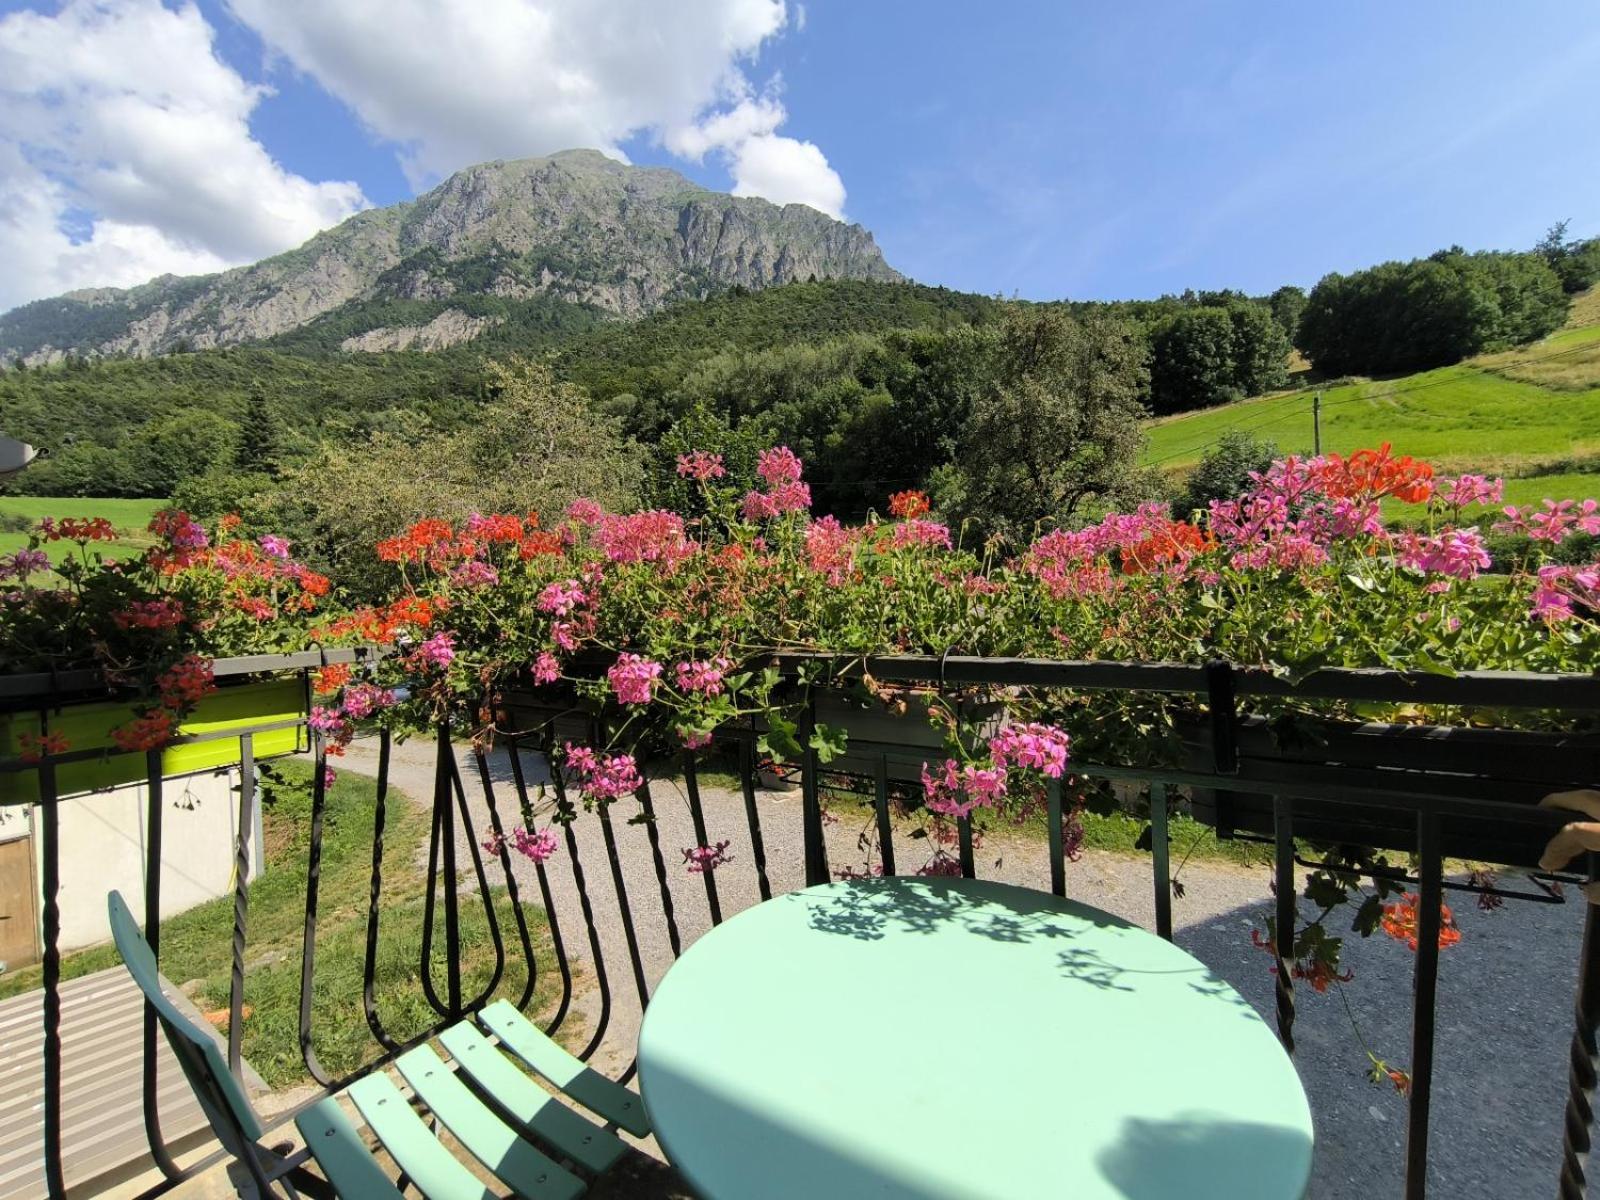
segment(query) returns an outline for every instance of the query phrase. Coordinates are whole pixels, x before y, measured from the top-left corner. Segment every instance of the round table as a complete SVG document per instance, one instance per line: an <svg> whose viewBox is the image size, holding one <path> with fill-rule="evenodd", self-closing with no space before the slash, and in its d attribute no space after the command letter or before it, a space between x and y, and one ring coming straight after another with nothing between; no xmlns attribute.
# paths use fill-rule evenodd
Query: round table
<svg viewBox="0 0 1600 1200"><path fill-rule="evenodd" d="M738 914L702 938L670 969L647 1008L637 1056L642 1094L661 1147L699 1193L714 1200L793 1197L1061 1197L1114 1200L1296 1200L1307 1188L1314 1141L1308 1103L1292 1064L1267 1026L1236 992L1185 951L1109 913L1039 892L983 881L937 878L892 878L829 884L780 897Z"/></svg>

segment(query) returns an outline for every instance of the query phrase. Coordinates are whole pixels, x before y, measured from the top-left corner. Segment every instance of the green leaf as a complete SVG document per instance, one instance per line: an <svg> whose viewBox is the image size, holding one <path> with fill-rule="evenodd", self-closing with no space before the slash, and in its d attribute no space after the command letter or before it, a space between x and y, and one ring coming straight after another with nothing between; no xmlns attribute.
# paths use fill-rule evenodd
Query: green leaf
<svg viewBox="0 0 1600 1200"><path fill-rule="evenodd" d="M1352 922L1352 929L1364 937L1370 936L1377 929L1382 916L1382 901L1378 895L1372 895L1367 897L1358 909Z"/></svg>
<svg viewBox="0 0 1600 1200"><path fill-rule="evenodd" d="M1433 658L1424 651L1420 650L1415 653L1414 668L1425 673L1454 678L1457 673L1454 668L1447 664L1441 663Z"/></svg>
<svg viewBox="0 0 1600 1200"><path fill-rule="evenodd" d="M826 764L843 755L846 750L848 739L848 732L843 727L832 727L819 722L815 725L809 741L810 748L816 752L820 762Z"/></svg>
<svg viewBox="0 0 1600 1200"><path fill-rule="evenodd" d="M781 759L791 759L799 757L802 753L802 748L796 737L798 730L798 724L779 713L773 712L768 715L769 730L757 745L761 751L771 757Z"/></svg>
<svg viewBox="0 0 1600 1200"><path fill-rule="evenodd" d="M1323 872L1315 872L1307 878L1304 890L1305 897L1317 906L1326 908L1344 903L1348 897L1344 885Z"/></svg>

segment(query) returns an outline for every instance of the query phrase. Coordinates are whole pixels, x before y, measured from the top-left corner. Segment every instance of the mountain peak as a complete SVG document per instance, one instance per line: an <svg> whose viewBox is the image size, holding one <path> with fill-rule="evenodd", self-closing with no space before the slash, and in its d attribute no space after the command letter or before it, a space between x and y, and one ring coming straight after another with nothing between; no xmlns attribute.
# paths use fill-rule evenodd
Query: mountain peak
<svg viewBox="0 0 1600 1200"><path fill-rule="evenodd" d="M490 296L510 302L556 299L587 305L618 317L638 317L679 299L699 297L736 285L757 289L808 277L898 280L867 231L798 204L783 205L709 191L669 168L631 166L592 149L569 149L543 157L487 162L463 169L412 201L360 213L292 251L221 274L181 278L165 276L131 289L92 288L29 304L0 317L0 357L43 363L70 353L147 355L185 346L198 349L271 338L355 304L377 310L389 302L428 302L441 312L458 298Z"/></svg>

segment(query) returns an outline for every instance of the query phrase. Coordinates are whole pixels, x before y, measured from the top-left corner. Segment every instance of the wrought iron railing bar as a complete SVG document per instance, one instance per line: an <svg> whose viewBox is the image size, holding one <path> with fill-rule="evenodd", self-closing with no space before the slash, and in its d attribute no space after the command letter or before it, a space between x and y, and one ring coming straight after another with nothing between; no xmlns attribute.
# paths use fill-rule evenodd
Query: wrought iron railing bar
<svg viewBox="0 0 1600 1200"><path fill-rule="evenodd" d="M1165 785L1152 782L1149 789L1150 799L1152 846L1152 870L1154 882L1154 898L1156 929L1159 936L1169 941L1173 941L1172 882L1171 884L1169 814Z"/></svg>
<svg viewBox="0 0 1600 1200"><path fill-rule="evenodd" d="M1298 894L1294 873L1293 800L1286 796L1278 796L1273 799L1275 917L1273 938L1276 966L1274 981L1277 1023L1280 1039L1291 1056L1295 1049L1293 1029L1296 1015L1292 970L1298 915L1297 908Z"/></svg>
<svg viewBox="0 0 1600 1200"><path fill-rule="evenodd" d="M896 874L892 823L889 805L888 784L888 759L880 754L874 758L874 801L881 869L884 876L892 876Z"/></svg>
<svg viewBox="0 0 1600 1200"><path fill-rule="evenodd" d="M1051 893L1059 897L1066 897L1065 873L1064 816L1061 779L1049 778L1046 783L1047 829L1050 865Z"/></svg>
<svg viewBox="0 0 1600 1200"><path fill-rule="evenodd" d="M1600 1071L1600 1047L1597 1043L1597 1030L1600 1026L1600 907L1590 903L1586 908L1575 1001L1574 1029L1569 1052L1568 1098L1564 1109L1562 1158L1558 1194L1561 1200L1583 1200L1587 1193L1587 1162L1592 1145L1594 1114L1593 1096ZM1587 876L1591 884L1600 879L1600 856L1587 855Z"/></svg>
<svg viewBox="0 0 1600 1200"><path fill-rule="evenodd" d="M1417 838L1420 885L1417 895L1416 930L1417 937L1412 1034L1410 1093L1406 1145L1405 1200L1424 1200L1427 1184L1427 1162L1436 1017L1443 864L1438 813L1425 809L1418 814Z"/></svg>
<svg viewBox="0 0 1600 1200"><path fill-rule="evenodd" d="M557 911L544 863L536 861L534 865L558 969L562 982L561 994L555 1014L546 1025L545 1032L552 1035L558 1030L570 1007L572 996L572 979ZM535 818L521 760L521 744L519 739L507 738L505 742L508 760L524 826L530 830L534 828ZM525 1001L519 1007L527 1006Z"/></svg>
<svg viewBox="0 0 1600 1200"><path fill-rule="evenodd" d="M569 861L594 963L596 983L600 1002L600 1012L588 1043L577 1056L586 1062L601 1044L608 1026L611 1010L611 988L591 899L587 890L575 829L575 820L562 821ZM560 770L551 762L552 782L560 809L565 813L571 811Z"/></svg>
<svg viewBox="0 0 1600 1200"><path fill-rule="evenodd" d="M752 859L757 877L758 892L763 901L772 899L772 891L767 869L765 848L756 795L756 770L755 747L753 739L741 738L739 742L739 760L741 784L751 845Z"/></svg>
<svg viewBox="0 0 1600 1200"><path fill-rule="evenodd" d="M237 1079L243 1081L242 1052L243 1014L250 874L251 835L255 817L254 745L252 734L240 734L240 788L234 869L234 896L227 1052L229 1069Z"/></svg>
<svg viewBox="0 0 1600 1200"><path fill-rule="evenodd" d="M561 995L555 1012L546 1023L544 1033L553 1037L560 1027L570 1007L573 991L570 965L568 961L558 922L555 915L556 908L548 877L547 869L543 863L536 863L534 868L549 929L551 933L552 947L562 981ZM518 1008L526 1008L526 999Z"/></svg>
<svg viewBox="0 0 1600 1200"><path fill-rule="evenodd" d="M508 898L524 954L526 973L523 991L515 1006L520 1010L525 1009L535 992L537 972L536 957L521 900L503 826L498 813L498 805L493 786L487 756L481 744L474 743L473 752L483 789L493 837L504 874ZM492 912L493 902L486 905ZM485 887L486 901L489 896Z"/></svg>
<svg viewBox="0 0 1600 1200"><path fill-rule="evenodd" d="M147 750L146 754L147 790L145 898L144 922L146 939L159 970L163 836L164 828L164 793L160 750ZM185 1176L169 1154L161 1127L158 1101L159 1069L158 1047L159 1029L155 1006L146 998L143 1005L141 1105L146 1136L152 1159L167 1183L175 1183Z"/></svg>
<svg viewBox="0 0 1600 1200"><path fill-rule="evenodd" d="M642 820L658 886L662 913L665 921L669 944L674 958L679 957L682 951L681 937L676 920L675 904L669 884L665 859L661 849L660 836L649 781L645 780L635 794L640 805Z"/></svg>
<svg viewBox="0 0 1600 1200"><path fill-rule="evenodd" d="M312 804L308 842L305 913L303 931L298 1018L298 1036L302 1058L311 1077L325 1088L332 1086L333 1078L321 1065L314 1051L312 1037L312 1021L317 917L320 883L323 828L326 803L326 743L321 733L313 732L313 756Z"/></svg>
<svg viewBox="0 0 1600 1200"><path fill-rule="evenodd" d="M963 878L975 878L974 838L971 814L957 818L958 848L959 868Z"/></svg>
<svg viewBox="0 0 1600 1200"><path fill-rule="evenodd" d="M476 997L463 1003L462 1012L476 1011L486 1004L497 988L504 975L506 960L505 946L478 839L474 830L457 759L452 751L450 755L450 768L453 797L464 834L463 840L468 850L495 957L494 968L486 985ZM451 943L451 958L459 959L459 940L453 939ZM493 815L492 797L486 797ZM532 970L531 949L528 964ZM459 878L455 889L459 897ZM518 920L522 916L518 905ZM508 862L506 875L510 877ZM495 816L496 828L499 819Z"/></svg>
<svg viewBox="0 0 1600 1200"><path fill-rule="evenodd" d="M439 1016L448 1020L456 1016L441 998L433 981L433 947L437 910L440 859L441 829L449 806L440 803L439 798L448 788L447 777L448 731L441 728L436 734L435 774L428 855L423 903L423 912L419 954L419 979L426 1000Z"/></svg>
<svg viewBox="0 0 1600 1200"><path fill-rule="evenodd" d="M697 846L706 847L710 845L700 796L694 751L686 750L683 757L684 778L690 812ZM719 925L723 919L713 867L708 866L701 872L712 926Z"/></svg>
<svg viewBox="0 0 1600 1200"><path fill-rule="evenodd" d="M42 970L43 999L42 1012L44 1043L42 1123L45 1143L45 1170L47 1186L52 1197L66 1196L62 1156L62 1090L63 1084L60 981L60 913L59 904L60 870L59 815L55 803L41 804L40 829L42 865L41 878L42 902L41 925L43 943ZM38 792L41 799L56 797L55 765L43 760L38 767ZM41 733L48 733L47 720L41 716Z"/></svg>
<svg viewBox="0 0 1600 1200"><path fill-rule="evenodd" d="M389 1052L399 1052L400 1045L385 1028L377 1012L375 993L377 957L381 912L382 874L392 736L387 727L379 730L378 769L375 791L374 824L366 935L363 965L363 988L362 1003L365 1020L375 1039Z"/></svg>
<svg viewBox="0 0 1600 1200"><path fill-rule="evenodd" d="M641 1008L647 1006L649 994L638 940L610 812L610 804L602 800L598 804L600 824L605 845L634 980ZM640 804L647 803L648 796L640 796Z"/></svg>
<svg viewBox="0 0 1600 1200"><path fill-rule="evenodd" d="M802 825L804 854L805 882L808 887L828 883L830 878L821 808L819 785L820 766L816 750L811 745L815 724L815 700L813 694L808 700L801 728L801 743L804 748L802 759Z"/></svg>
<svg viewBox="0 0 1600 1200"><path fill-rule="evenodd" d="M438 828L441 884L443 895L446 955L446 1017L459 1020L463 1014L460 954L460 903L456 854L455 807L453 794L454 756L447 723L441 720L437 733L437 752L441 758L434 801L440 812Z"/></svg>

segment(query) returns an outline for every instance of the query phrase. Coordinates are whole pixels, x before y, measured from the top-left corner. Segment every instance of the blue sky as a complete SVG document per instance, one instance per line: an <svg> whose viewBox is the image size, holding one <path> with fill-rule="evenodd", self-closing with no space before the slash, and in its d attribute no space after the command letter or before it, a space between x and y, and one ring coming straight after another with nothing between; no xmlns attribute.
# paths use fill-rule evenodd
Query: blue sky
<svg viewBox="0 0 1600 1200"><path fill-rule="evenodd" d="M891 264L922 282L1030 298L1139 298L1192 287L1260 291L1454 243L1474 248L1525 247L1563 216L1578 234L1600 235L1600 155L1594 154L1594 81L1600 77L1600 12L1587 2L1331 4L1159 2L1141 4L728 0L480 0L462 7L421 0L202 0L197 11L159 0L0 1L1 194L26 198L28 245L8 302L94 281L126 283L160 269L207 270L285 247L364 204L390 204L477 158L541 153L583 142L680 170L705 185L838 208L873 231ZM160 69L125 61L146 44ZM136 97L143 115L129 122L118 97Z"/></svg>

